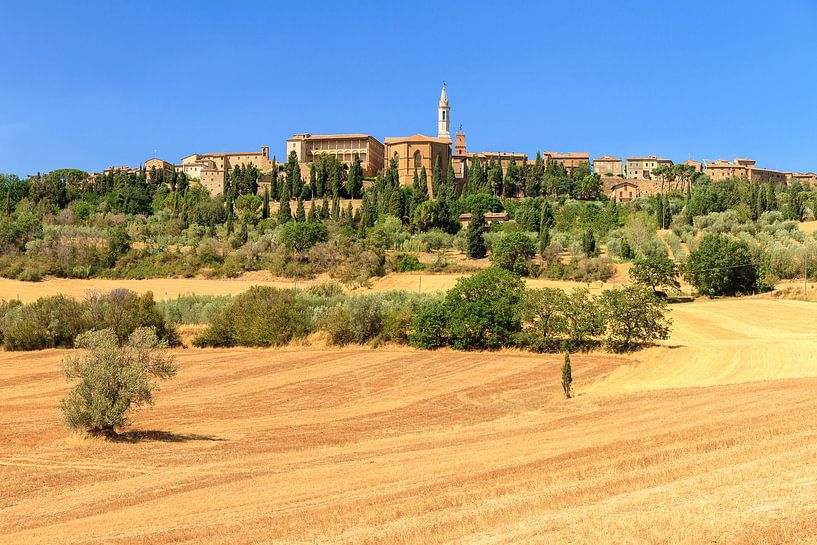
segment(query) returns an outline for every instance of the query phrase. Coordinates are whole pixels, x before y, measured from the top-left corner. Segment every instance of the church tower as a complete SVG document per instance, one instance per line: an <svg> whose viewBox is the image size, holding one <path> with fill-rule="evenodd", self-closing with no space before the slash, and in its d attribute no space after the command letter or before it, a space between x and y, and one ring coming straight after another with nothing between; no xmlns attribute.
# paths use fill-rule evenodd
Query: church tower
<svg viewBox="0 0 817 545"><path fill-rule="evenodd" d="M450 109L448 101L445 82L443 84L438 109L438 138L446 138L451 139L449 130L450 126Z"/></svg>

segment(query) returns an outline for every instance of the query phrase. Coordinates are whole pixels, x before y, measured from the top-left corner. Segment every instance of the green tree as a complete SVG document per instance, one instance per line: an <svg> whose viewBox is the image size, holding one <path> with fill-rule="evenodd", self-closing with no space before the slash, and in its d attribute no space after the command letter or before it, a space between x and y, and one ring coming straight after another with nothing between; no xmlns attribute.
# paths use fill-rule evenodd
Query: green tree
<svg viewBox="0 0 817 545"><path fill-rule="evenodd" d="M291 251L302 253L308 250L318 243L327 241L328 236L327 227L321 223L295 222L290 222L281 226L280 231L280 239L285 248Z"/></svg>
<svg viewBox="0 0 817 545"><path fill-rule="evenodd" d="M570 356L569 352L567 350L565 353L564 362L561 371L561 382L564 393L566 399L570 399L572 396L572 370Z"/></svg>
<svg viewBox="0 0 817 545"><path fill-rule="evenodd" d="M292 213L290 203L290 187L289 183L285 183L282 188L277 216L278 224L281 225L292 220Z"/></svg>
<svg viewBox="0 0 817 545"><path fill-rule="evenodd" d="M563 290L555 288L543 288L526 290L521 304L521 318L524 325L524 333L526 344L538 350L548 351L557 349L562 345L567 333L567 320L565 314L567 306L567 295Z"/></svg>
<svg viewBox="0 0 817 545"><path fill-rule="evenodd" d="M494 349L512 344L516 335L521 331L520 303L524 288L522 280L513 273L497 267L490 267L472 276L459 279L456 286L447 293L443 301L426 306L413 321L409 339L411 344L423 348L432 348L447 345L459 350Z"/></svg>
<svg viewBox="0 0 817 545"><path fill-rule="evenodd" d="M347 186L349 194L352 199L360 198L363 179L363 171L359 154L355 153L354 160L348 174L347 182Z"/></svg>
<svg viewBox="0 0 817 545"><path fill-rule="evenodd" d="M599 308L587 289L574 289L567 297L565 311L565 315L568 325L568 347L588 349L596 344L595 339L604 333L604 317Z"/></svg>
<svg viewBox="0 0 817 545"><path fill-rule="evenodd" d="M531 261L537 252L533 241L523 233L517 232L508 234L495 242L493 246L491 260L493 264L516 274L525 276L531 273Z"/></svg>
<svg viewBox="0 0 817 545"><path fill-rule="evenodd" d="M91 434L113 436L128 423L127 414L145 404L152 404L156 380L165 380L175 376L177 369L172 357L166 356L163 351L167 344L159 341L155 331L150 328L139 328L132 333L125 345L121 345L113 330L89 331L78 336L75 345L86 350L79 355L71 354L62 359L64 371L67 379L79 381L61 402L61 407L65 421L73 429L86 431Z"/></svg>
<svg viewBox="0 0 817 545"><path fill-rule="evenodd" d="M297 222L303 222L306 220L306 216L303 201L300 197L297 200L296 214L295 218Z"/></svg>
<svg viewBox="0 0 817 545"><path fill-rule="evenodd" d="M484 225L485 219L482 211L476 211L472 216L469 222L466 236L467 246L467 256L472 259L483 259L486 255L486 248L484 238Z"/></svg>
<svg viewBox="0 0 817 545"><path fill-rule="evenodd" d="M671 320L666 316L667 310L666 302L659 298L647 287L638 285L632 285L619 290L606 290L602 293L601 300L607 328L607 334L606 343L610 349L619 352L632 350L654 340L668 338L670 330Z"/></svg>
<svg viewBox="0 0 817 545"><path fill-rule="evenodd" d="M636 282L643 285L651 288L654 294L658 294L660 288L669 288L680 289L680 284L678 278L679 272L677 267L674 262L667 257L663 256L652 256L636 260L629 272L630 277Z"/></svg>
<svg viewBox="0 0 817 545"><path fill-rule="evenodd" d="M587 229L584 234L582 238L582 247L585 255L589 257L596 256L598 252L596 241L592 229Z"/></svg>
<svg viewBox="0 0 817 545"><path fill-rule="evenodd" d="M685 278L702 294L712 297L723 295L734 295L740 293L749 293L757 288L757 272L748 245L743 241L735 239L727 235L705 234L696 249L689 254L685 269Z"/></svg>
<svg viewBox="0 0 817 545"><path fill-rule="evenodd" d="M254 225L258 222L259 216L259 209L262 204L261 200L256 194L242 194L235 199L235 210L241 225L245 228L250 225Z"/></svg>
<svg viewBox="0 0 817 545"><path fill-rule="evenodd" d="M264 194L263 204L262 209L262 219L267 219L270 215L270 211L269 202L270 196L269 187L265 187Z"/></svg>

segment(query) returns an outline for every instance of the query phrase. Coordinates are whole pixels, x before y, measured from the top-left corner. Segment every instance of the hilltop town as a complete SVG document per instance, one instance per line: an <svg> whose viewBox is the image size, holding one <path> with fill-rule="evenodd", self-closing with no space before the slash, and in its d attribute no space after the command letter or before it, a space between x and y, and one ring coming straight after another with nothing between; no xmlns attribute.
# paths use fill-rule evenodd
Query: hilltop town
<svg viewBox="0 0 817 545"><path fill-rule="evenodd" d="M671 159L653 155L622 158L608 156L592 157L586 152L537 152L535 158L520 152L487 151L471 152L467 150L466 135L461 129L451 136L451 109L446 88L443 84L437 109L438 126L436 136L418 134L402 137L385 137L382 142L371 134L295 134L286 141L285 161L293 154L300 166L302 179L309 180L311 167L323 156L335 158L348 170L357 157L367 180L383 174L390 161L395 161L401 185L410 185L416 172L424 168L430 173L435 167L445 174L451 169L459 192L467 185L470 171L476 161L488 168L495 164L500 166L504 177L510 168L522 180L529 176L528 172L548 164L557 165L571 175L577 170L595 175L599 192L609 198L624 202L640 197L652 196L673 189L684 190L693 173L703 173L712 181L741 178L753 183L786 185L793 179L804 185L817 182L817 174L781 171L759 167L754 159L737 158L733 160L699 161L692 160L676 163ZM143 168L147 172L160 172L165 179L183 173L188 179L206 189L213 195L221 194L231 168L252 166L260 173L258 190L260 195L269 188L273 174L281 176L283 164L270 155L270 147L262 146L259 151L194 153L184 157L177 163L154 157L147 159L142 167L117 166L105 169L105 175L117 171L137 173ZM91 174L89 181L93 182L97 174ZM522 186L519 196L526 194ZM434 191L429 180L429 191Z"/></svg>

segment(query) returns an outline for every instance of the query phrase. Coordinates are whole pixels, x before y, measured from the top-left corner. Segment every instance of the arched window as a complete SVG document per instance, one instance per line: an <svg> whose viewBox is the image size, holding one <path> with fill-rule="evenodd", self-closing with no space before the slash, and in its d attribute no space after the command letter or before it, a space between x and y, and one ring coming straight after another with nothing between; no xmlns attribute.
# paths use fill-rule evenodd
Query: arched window
<svg viewBox="0 0 817 545"><path fill-rule="evenodd" d="M442 112L442 118L444 122L446 118L446 112L444 109Z"/></svg>
<svg viewBox="0 0 817 545"><path fill-rule="evenodd" d="M422 166L422 155L421 153L418 149L414 154L414 167L419 170Z"/></svg>

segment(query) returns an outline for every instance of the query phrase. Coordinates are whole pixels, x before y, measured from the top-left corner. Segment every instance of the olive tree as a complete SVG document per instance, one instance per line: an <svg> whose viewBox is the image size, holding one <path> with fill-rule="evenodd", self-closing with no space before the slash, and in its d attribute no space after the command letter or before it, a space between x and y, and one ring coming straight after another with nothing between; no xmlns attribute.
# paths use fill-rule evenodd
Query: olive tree
<svg viewBox="0 0 817 545"><path fill-rule="evenodd" d="M659 298L646 286L634 285L618 290L605 290L600 297L607 328L606 345L614 351L620 352L632 350L654 340L661 339L666 339L669 335L671 320L667 315L667 305L665 301Z"/></svg>
<svg viewBox="0 0 817 545"><path fill-rule="evenodd" d="M72 429L84 430L93 435L115 436L117 431L128 424L127 413L145 404L153 404L153 394L156 388L156 380L167 380L178 372L173 358L164 354L166 343L159 340L153 328L137 328L124 344L120 344L115 332L110 329L81 333L76 340L74 345L85 350L79 354L70 354L63 359L63 368L67 379L79 381L61 402L61 407L65 421Z"/></svg>

